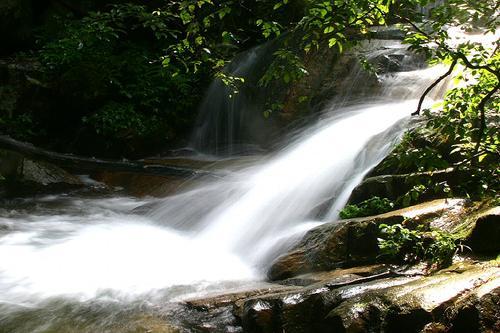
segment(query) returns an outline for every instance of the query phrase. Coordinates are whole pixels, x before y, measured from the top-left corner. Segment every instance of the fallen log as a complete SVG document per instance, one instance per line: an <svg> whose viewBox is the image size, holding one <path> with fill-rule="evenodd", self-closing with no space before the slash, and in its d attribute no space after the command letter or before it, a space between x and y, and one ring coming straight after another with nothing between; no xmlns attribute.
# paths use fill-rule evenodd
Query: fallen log
<svg viewBox="0 0 500 333"><path fill-rule="evenodd" d="M111 160L85 157L69 154L63 154L39 148L29 143L22 142L5 135L0 135L0 149L12 151L20 154L32 159L48 162L61 167L69 171L78 173L85 172L93 172L101 170L124 172L132 172L141 174L184 177L205 176L215 176L214 172L200 169L177 166L150 163L141 161Z"/></svg>

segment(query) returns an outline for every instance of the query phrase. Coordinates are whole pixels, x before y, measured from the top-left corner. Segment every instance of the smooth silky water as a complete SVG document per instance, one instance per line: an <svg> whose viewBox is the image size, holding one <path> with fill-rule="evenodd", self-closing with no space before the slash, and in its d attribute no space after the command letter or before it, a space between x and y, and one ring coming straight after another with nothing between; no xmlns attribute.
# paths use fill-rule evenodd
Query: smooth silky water
<svg viewBox="0 0 500 333"><path fill-rule="evenodd" d="M254 287L264 283L266 270L271 262L311 228L327 221L334 221L353 189L371 169L387 155L397 142L407 126L410 113L416 110L418 97L434 78L446 70L436 67L426 69L387 74L381 77L382 92L361 102L339 103L333 100L319 121L291 139L289 145L270 155L252 158L252 162L224 168L223 177L187 183L180 192L162 199L139 199L122 196L96 196L72 194L21 199L3 203L0 213L0 332L123 332L140 326L152 316L176 318L176 302L208 294ZM152 207L147 214L134 213L134 207Z"/></svg>

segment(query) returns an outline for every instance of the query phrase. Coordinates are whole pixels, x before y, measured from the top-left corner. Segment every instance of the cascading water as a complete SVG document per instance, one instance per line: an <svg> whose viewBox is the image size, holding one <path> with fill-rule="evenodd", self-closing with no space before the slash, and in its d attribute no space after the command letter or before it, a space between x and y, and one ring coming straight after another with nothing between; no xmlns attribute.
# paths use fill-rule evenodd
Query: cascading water
<svg viewBox="0 0 500 333"><path fill-rule="evenodd" d="M200 106L198 119L190 141L190 147L200 152L219 155L230 155L247 151L261 151L260 145L265 142L273 130L273 123L263 117L265 90L257 83L263 72L267 58L272 52L274 46L272 42L253 48L237 56L224 70L231 76L245 79L245 83L235 95L233 88L225 85L221 80L214 80L210 86Z"/></svg>
<svg viewBox="0 0 500 333"><path fill-rule="evenodd" d="M439 67L421 70L384 74L381 78L383 90L367 102L353 104L340 108L334 103L326 110L320 122L293 138L291 143L274 156L263 158L249 167L228 169L224 178L195 185L166 199L140 201L126 197L97 199L69 196L27 199L2 209L0 223L0 331L5 328L13 332L54 331L50 323L35 323L36 329L24 322L22 313L40 308L48 309L51 318L69 302L95 306L96 302L117 303L143 302L151 306L209 290L217 290L236 285L228 281L260 280L270 261L282 252L292 241L317 224L333 220L355 186L389 152L404 130L409 114L416 109L417 98L427 86L442 71ZM157 208L145 216L130 213L130 209L152 201ZM77 312L71 312L72 317L79 318Z"/></svg>

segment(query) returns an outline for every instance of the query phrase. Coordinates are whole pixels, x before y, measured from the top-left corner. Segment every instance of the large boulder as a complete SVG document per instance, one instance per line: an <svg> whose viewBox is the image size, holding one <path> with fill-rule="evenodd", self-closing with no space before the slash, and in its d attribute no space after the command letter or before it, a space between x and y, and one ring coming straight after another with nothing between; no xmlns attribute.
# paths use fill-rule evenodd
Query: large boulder
<svg viewBox="0 0 500 333"><path fill-rule="evenodd" d="M280 279L279 284L271 284L240 292L187 301L180 313L183 325L199 331L236 332L286 332L290 333L353 332L424 332L428 333L449 332L498 332L500 327L500 265L498 260L487 261L460 257L449 268L431 273L422 265L403 267L390 264L360 265L376 261L378 252L376 243L378 224L400 223L410 228L423 224L456 234L468 247L474 245L476 253L494 253L500 241L496 232L499 208L491 208L491 202L475 203L461 199L440 199L382 215L328 223L311 230L295 248L276 261L269 274L271 278Z"/></svg>
<svg viewBox="0 0 500 333"><path fill-rule="evenodd" d="M461 199L439 199L433 201L375 216L336 221L331 223L326 223L308 232L300 242L287 253L277 259L270 268L267 276L272 280L278 280L309 272L325 271L340 267L347 267L376 262L379 252L377 239L380 235L379 230L379 224L402 224L412 228L419 224L425 224L445 230L452 231L464 221L463 216L467 214L470 208L466 201Z"/></svg>

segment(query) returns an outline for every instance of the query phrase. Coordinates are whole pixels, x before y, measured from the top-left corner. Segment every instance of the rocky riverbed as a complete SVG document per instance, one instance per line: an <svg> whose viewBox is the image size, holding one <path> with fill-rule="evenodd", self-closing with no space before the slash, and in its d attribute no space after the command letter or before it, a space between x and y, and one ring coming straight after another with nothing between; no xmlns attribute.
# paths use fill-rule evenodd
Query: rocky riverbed
<svg viewBox="0 0 500 333"><path fill-rule="evenodd" d="M498 332L500 328L500 318L498 314L500 303L500 262L490 255L500 252L500 208L482 208L461 199L441 199L378 216L328 223L310 231L292 250L278 259L269 270L269 278L276 283L265 290L254 290L185 302L186 309L197 314L197 318L205 318L206 323L198 324L200 331L211 324L215 313L230 313L242 332ZM377 224L409 222L427 223L454 232L460 232L468 250L455 256L452 266L439 270L429 270L425 265L405 266L378 263ZM223 327L214 326L214 331L224 331Z"/></svg>
<svg viewBox="0 0 500 333"><path fill-rule="evenodd" d="M445 198L433 200L406 208L379 215L325 223L309 231L285 253L275 260L268 269L266 281L226 284L222 287L208 288L203 292L196 288L190 292L168 289L175 297L150 294L141 301L128 302L126 307L110 301L74 302L53 300L38 308L17 310L6 317L5 311L0 319L3 329L12 329L17 332L28 332L31 328L43 326L38 318L50 318L57 323L46 327L64 332L185 332L466 332L500 332L500 262L497 256L500 251L500 209L492 201L476 202L460 198ZM128 171L136 177L115 175L115 171L100 170L102 181L112 180L109 184L92 185L47 162L39 162L20 155L3 153L2 173L8 178L36 190L29 195L58 191L105 192L109 198L120 184L131 192L140 187L142 195L147 194L148 186L142 186L144 177L156 177L149 189L153 195L160 186L172 185L171 178ZM456 236L461 245L450 266L441 268L426 264L407 265L391 263L381 257L377 239L381 224L391 225L400 224L411 229L424 226L445 231ZM120 208L120 214L126 214L128 209L135 208L132 214L143 215L149 205L136 209L144 200ZM21 214L30 205L28 200L9 215ZM13 201L8 201L7 211L13 207ZM34 207L46 205L42 199ZM154 164L169 163L156 160ZM183 178L179 176L176 182L181 183ZM94 201L84 201L90 206Z"/></svg>

